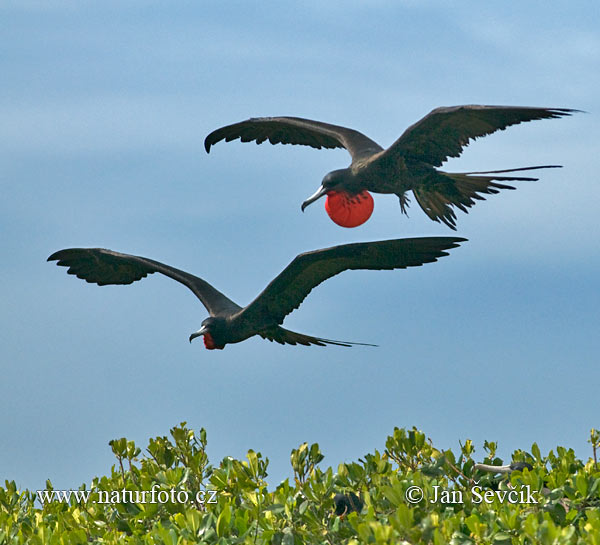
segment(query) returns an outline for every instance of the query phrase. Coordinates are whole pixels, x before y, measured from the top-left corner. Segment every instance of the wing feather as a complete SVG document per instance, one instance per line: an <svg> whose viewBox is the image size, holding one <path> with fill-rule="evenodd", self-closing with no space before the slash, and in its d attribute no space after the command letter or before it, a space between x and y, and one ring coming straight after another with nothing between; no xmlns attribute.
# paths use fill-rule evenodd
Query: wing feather
<svg viewBox="0 0 600 545"><path fill-rule="evenodd" d="M207 154L212 146L222 140L229 142L238 138L243 142L255 141L259 145L267 140L272 144L283 144L304 145L319 149L345 148L351 155L354 160L366 157L383 150L376 142L356 130L312 120L293 117L265 117L263 118L253 118L217 129L207 136L204 143Z"/></svg>
<svg viewBox="0 0 600 545"><path fill-rule="evenodd" d="M67 273L89 282L102 286L107 285L127 285L139 280L152 273L160 273L179 282L189 288L200 300L212 316L240 311L240 307L204 280L193 275L156 261L147 258L120 253L110 250L98 248L73 248L57 251L49 257L47 261L57 261L58 266L68 267Z"/></svg>
<svg viewBox="0 0 600 545"><path fill-rule="evenodd" d="M426 116L408 128L392 146L381 156L380 160L385 161L395 155L399 155L410 161L420 161L438 167L450 157L458 157L470 141L517 124L534 120L558 118L580 111L574 109L473 105L464 105L451 107L441 107L433 110Z"/></svg>
<svg viewBox="0 0 600 545"><path fill-rule="evenodd" d="M364 269L368 270L399 269L417 266L436 261L440 257L448 255L447 251L466 239L454 237L424 237L426 238L403 239L342 245L300 254L269 284L261 294L240 313L240 317L253 323L282 323L286 315L298 308L314 287L326 280L346 270Z"/></svg>

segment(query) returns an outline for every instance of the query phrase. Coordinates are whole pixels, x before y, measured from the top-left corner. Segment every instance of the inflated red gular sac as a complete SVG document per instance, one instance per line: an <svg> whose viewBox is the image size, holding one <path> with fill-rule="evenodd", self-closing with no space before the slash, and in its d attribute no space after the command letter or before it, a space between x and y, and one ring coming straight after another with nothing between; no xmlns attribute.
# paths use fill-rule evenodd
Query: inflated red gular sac
<svg viewBox="0 0 600 545"><path fill-rule="evenodd" d="M203 337L204 344L206 349L211 350L217 349L220 350L224 349L224 345L218 346L215 344L214 340L210 334L211 333L205 333Z"/></svg>
<svg viewBox="0 0 600 545"><path fill-rule="evenodd" d="M328 191L325 203L325 208L327 213L334 223L340 226L350 228L359 226L366 222L370 217L374 209L374 202L373 198L369 192L365 190L361 192L353 195L345 191Z"/></svg>

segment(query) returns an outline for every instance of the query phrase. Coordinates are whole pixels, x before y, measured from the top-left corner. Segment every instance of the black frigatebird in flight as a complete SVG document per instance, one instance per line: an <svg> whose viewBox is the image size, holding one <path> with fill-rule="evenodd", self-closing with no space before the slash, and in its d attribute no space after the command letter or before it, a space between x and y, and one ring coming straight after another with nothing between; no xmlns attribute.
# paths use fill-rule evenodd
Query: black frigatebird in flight
<svg viewBox="0 0 600 545"><path fill-rule="evenodd" d="M448 255L447 251L467 239L452 237L426 237L348 244L299 254L247 307L240 307L203 279L165 264L147 258L119 253L111 250L95 248L77 248L60 250L49 257L47 261L58 261L57 265L68 267L68 273L101 286L106 285L129 284L157 272L175 280L188 287L200 300L210 314L202 323L202 327L190 336L190 343L195 337L203 336L206 349L223 349L226 344L241 342L255 335L283 344L350 346L357 343L337 341L309 336L284 329L280 326L286 316L299 306L312 289L324 281L346 270L388 270L419 266L436 261L440 257Z"/></svg>
<svg viewBox="0 0 600 545"><path fill-rule="evenodd" d="M325 207L332 220L345 227L354 227L363 223L371 216L374 201L368 192L396 194L400 201L401 212L406 214L409 200L406 193L412 190L417 202L430 219L443 223L456 230L456 217L453 206L466 213L476 200L484 200L483 194L496 194L501 189L516 189L512 186L496 182L534 180L539 178L505 175L509 173L546 168L560 168L559 164L489 171L461 173L450 173L437 170L448 158L458 157L470 141L520 123L534 120L567 116L579 110L552 108L471 105L437 108L406 130L387 150L362 133L352 129L311 120L293 117L274 117L254 118L217 129L206 137L204 145L208 153L212 145L222 140L229 142L238 138L243 142L255 141L259 144L267 140L271 143L306 145L316 148L345 148L352 156L350 167L332 171L325 176L319 189L302 204L302 210L322 196L327 195Z"/></svg>

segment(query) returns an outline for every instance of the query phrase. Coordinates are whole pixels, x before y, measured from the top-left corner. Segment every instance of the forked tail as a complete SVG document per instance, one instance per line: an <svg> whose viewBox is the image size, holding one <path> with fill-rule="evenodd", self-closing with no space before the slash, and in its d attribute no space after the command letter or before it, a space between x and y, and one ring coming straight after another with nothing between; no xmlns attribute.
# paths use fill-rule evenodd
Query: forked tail
<svg viewBox="0 0 600 545"><path fill-rule="evenodd" d="M456 231L456 214L452 207L455 207L466 213L478 200L485 200L484 194L496 194L502 189L515 189L515 187L497 182L508 181L535 181L539 178L516 176L506 176L502 174L546 168L563 168L559 165L539 166L500 170L462 173L448 173L440 171L435 171L418 186L412 189L417 201L428 217L435 221L442 222L452 229Z"/></svg>
<svg viewBox="0 0 600 545"><path fill-rule="evenodd" d="M349 347L357 345L362 346L371 346L376 347L377 345L365 343L342 341L337 341L329 339L319 338L291 331L279 326L258 332L260 336L271 341L274 341L280 344L289 344L294 345L298 344L306 346L316 345L319 346L333 345L340 346Z"/></svg>

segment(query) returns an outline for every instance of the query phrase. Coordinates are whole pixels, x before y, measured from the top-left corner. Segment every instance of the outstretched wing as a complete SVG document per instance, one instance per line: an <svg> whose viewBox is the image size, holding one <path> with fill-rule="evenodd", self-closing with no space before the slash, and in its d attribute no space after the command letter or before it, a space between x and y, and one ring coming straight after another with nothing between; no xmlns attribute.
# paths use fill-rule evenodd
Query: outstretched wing
<svg viewBox="0 0 600 545"><path fill-rule="evenodd" d="M267 140L272 144L285 144L306 145L317 149L326 148L346 148L354 160L366 157L383 150L376 142L356 130L311 120L293 117L265 117L263 118L254 118L217 129L207 136L204 143L206 151L210 152L211 146L222 140L228 142L239 138L243 142L256 141L257 145Z"/></svg>
<svg viewBox="0 0 600 545"><path fill-rule="evenodd" d="M272 342L274 341L280 344L300 345L309 346L314 345L321 346L332 345L350 347L355 345L376 347L378 345L345 341L338 341L310 336L285 329L279 326L275 326L265 330L260 331L258 334L263 338Z"/></svg>
<svg viewBox="0 0 600 545"><path fill-rule="evenodd" d="M212 316L238 312L241 308L205 281L193 275L153 260L142 257L119 253L111 250L98 248L74 248L61 250L51 255L47 261L57 261L58 266L68 267L67 272L87 281L101 286L108 285L125 285L130 284L145 277L149 274L160 273L181 283L189 288L200 300Z"/></svg>
<svg viewBox="0 0 600 545"><path fill-rule="evenodd" d="M444 251L453 248L466 239L454 237L426 237L424 238L403 239L342 245L300 254L271 282L261 294L240 313L239 317L254 323L263 323L271 321L281 324L286 316L300 305L312 289L324 281L346 270L369 269L367 270L398 269L416 266L435 261L448 253Z"/></svg>
<svg viewBox="0 0 600 545"><path fill-rule="evenodd" d="M470 141L520 123L534 120L556 118L570 115L580 110L557 108L517 107L506 106L465 105L450 107L441 107L433 110L426 116L408 128L400 137L378 160L386 162L395 154L412 161L420 161L438 167L450 157L458 157Z"/></svg>

